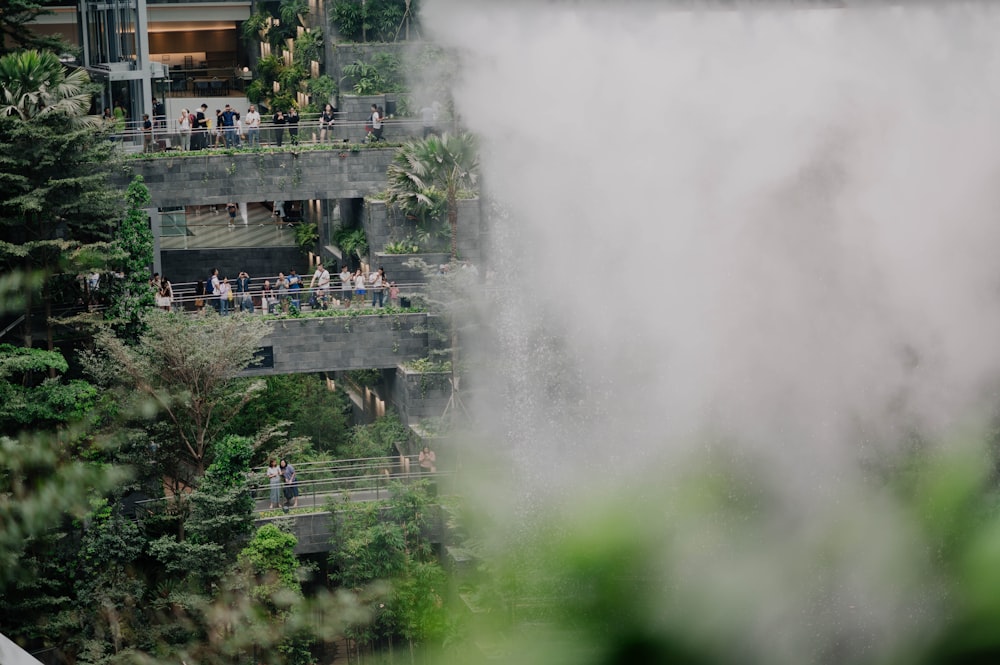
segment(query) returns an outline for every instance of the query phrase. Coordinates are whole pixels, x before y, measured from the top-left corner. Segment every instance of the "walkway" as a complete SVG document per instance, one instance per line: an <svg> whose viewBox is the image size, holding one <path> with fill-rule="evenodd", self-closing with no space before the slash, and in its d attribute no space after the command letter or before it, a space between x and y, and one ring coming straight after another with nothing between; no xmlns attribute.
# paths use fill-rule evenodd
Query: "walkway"
<svg viewBox="0 0 1000 665"><path fill-rule="evenodd" d="M418 466L416 456L394 456L388 457L320 461L294 464L300 496L298 508L314 508L326 511L330 501L369 501L389 498L391 485L398 482L408 483L425 478L438 480L451 474L439 473L422 473ZM266 475L267 466L253 469L250 489L255 501L255 508L258 514L269 510L269 487Z"/></svg>
<svg viewBox="0 0 1000 665"><path fill-rule="evenodd" d="M330 551L333 533L331 508L335 508L335 503L345 501L357 502L382 500L391 497L393 483L407 483L428 478L432 483L432 492L436 494L443 484L451 483L455 474L446 472L420 473L415 456L392 457L325 461L295 465L300 493L297 511L286 515L282 512L269 511L269 488L266 482L266 466L253 470L254 481L264 477L263 483L252 486L258 515L257 526L279 519L290 519L292 531L297 539L296 554L313 554ZM432 542L441 543L443 538L443 521L439 510L435 510L426 531L427 536Z"/></svg>

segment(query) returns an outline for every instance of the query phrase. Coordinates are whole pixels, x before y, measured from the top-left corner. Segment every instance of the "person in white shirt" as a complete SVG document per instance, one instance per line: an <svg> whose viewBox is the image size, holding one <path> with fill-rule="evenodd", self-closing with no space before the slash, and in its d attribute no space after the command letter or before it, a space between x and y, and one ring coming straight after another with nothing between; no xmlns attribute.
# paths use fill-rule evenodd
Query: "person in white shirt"
<svg viewBox="0 0 1000 665"><path fill-rule="evenodd" d="M384 270L380 267L377 271L372 273L369 280L371 284L372 296L372 307L384 307L384 286L385 282L384 275Z"/></svg>
<svg viewBox="0 0 1000 665"><path fill-rule="evenodd" d="M353 288L353 275L349 268L345 265L343 266L339 276L341 282L342 300L345 307L350 305Z"/></svg>
<svg viewBox="0 0 1000 665"><path fill-rule="evenodd" d="M251 105L243 121L246 129L248 147L259 147L259 138L260 116L254 105Z"/></svg>
<svg viewBox="0 0 1000 665"><path fill-rule="evenodd" d="M187 109L182 109L181 114L177 122L178 124L178 136L179 134L182 149L186 151L190 150L190 141L191 133L190 114Z"/></svg>
<svg viewBox="0 0 1000 665"><path fill-rule="evenodd" d="M314 293L318 304L325 307L326 299L328 292L330 280L330 274L321 263L317 263L316 269L310 283L309 287L311 291L315 288Z"/></svg>
<svg viewBox="0 0 1000 665"><path fill-rule="evenodd" d="M376 104L372 104L371 107L371 117L370 115L373 136L375 141L382 140L383 129L382 124L382 118L379 112Z"/></svg>
<svg viewBox="0 0 1000 665"><path fill-rule="evenodd" d="M365 286L366 283L364 275L360 269L355 272L354 277L355 295L362 307L364 303L366 293Z"/></svg>

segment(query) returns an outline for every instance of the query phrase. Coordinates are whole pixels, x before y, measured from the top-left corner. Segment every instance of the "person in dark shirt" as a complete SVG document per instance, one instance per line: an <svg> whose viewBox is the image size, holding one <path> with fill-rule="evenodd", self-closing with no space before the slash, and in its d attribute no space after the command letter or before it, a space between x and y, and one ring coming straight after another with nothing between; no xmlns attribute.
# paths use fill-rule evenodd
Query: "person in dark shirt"
<svg viewBox="0 0 1000 665"><path fill-rule="evenodd" d="M220 116L220 121L222 126L225 148L231 148L236 145L235 132L235 122L236 114L229 104L226 104Z"/></svg>
<svg viewBox="0 0 1000 665"><path fill-rule="evenodd" d="M152 152L152 141L153 137L152 130L152 123L148 114L143 114L142 130L143 134L143 146L144 152Z"/></svg>
<svg viewBox="0 0 1000 665"><path fill-rule="evenodd" d="M195 144L192 149L203 149L207 147L208 143L208 137L207 130L208 128L206 114L208 106L203 103L197 111L195 115L195 125L193 128L193 138L196 139Z"/></svg>
<svg viewBox="0 0 1000 665"><path fill-rule="evenodd" d="M295 107L291 107L287 116L288 130L291 141L293 145L298 145L298 130L299 116Z"/></svg>
<svg viewBox="0 0 1000 665"><path fill-rule="evenodd" d="M281 110L277 110L273 117L273 126L274 144L279 147L282 147L285 124L287 122L284 114Z"/></svg>

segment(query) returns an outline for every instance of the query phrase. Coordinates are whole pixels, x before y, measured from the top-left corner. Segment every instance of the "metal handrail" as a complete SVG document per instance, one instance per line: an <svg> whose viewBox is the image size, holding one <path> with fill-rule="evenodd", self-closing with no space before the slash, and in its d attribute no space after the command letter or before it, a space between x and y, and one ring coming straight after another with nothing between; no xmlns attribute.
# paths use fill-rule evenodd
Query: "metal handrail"
<svg viewBox="0 0 1000 665"><path fill-rule="evenodd" d="M451 478L457 475L452 471L437 471L433 472L415 471L404 471L393 473L377 473L307 481L296 481L300 500L304 496L310 499L314 507L321 507L320 500L347 496L351 501L367 501L388 498L391 486L395 482L410 482L421 479L436 480ZM265 482L258 484L248 481L246 488L255 503L254 512L263 512L270 509L256 505L269 502L270 487L265 478ZM167 506L179 499L190 499L190 494L184 494L137 501L136 507L148 513L153 511L158 506ZM375 496L349 496L353 494L374 492ZM283 482L279 487L283 490L285 486Z"/></svg>
<svg viewBox="0 0 1000 665"><path fill-rule="evenodd" d="M24 321L26 315L22 314L3 330L0 334L0 339L4 336L12 329Z"/></svg>

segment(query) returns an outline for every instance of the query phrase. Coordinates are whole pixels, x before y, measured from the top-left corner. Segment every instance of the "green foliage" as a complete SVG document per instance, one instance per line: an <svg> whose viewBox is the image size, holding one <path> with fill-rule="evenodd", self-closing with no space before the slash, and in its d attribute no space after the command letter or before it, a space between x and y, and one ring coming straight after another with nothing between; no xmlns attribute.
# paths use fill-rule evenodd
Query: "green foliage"
<svg viewBox="0 0 1000 665"><path fill-rule="evenodd" d="M294 59L304 70L307 69L312 61L321 61L322 59L324 45L323 32L321 28L317 28L303 31L294 41Z"/></svg>
<svg viewBox="0 0 1000 665"><path fill-rule="evenodd" d="M345 77L353 82L352 89L356 95L375 95L401 91L403 87L403 81L401 64L397 56L387 53L379 53L374 55L370 63L358 61L343 67Z"/></svg>
<svg viewBox="0 0 1000 665"><path fill-rule="evenodd" d="M314 449L320 451L332 452L346 440L349 431L348 418L350 405L342 391L330 391L318 375L297 375L267 376L264 389L247 402L243 409L228 422L227 431L248 436L255 436L266 428L286 422L288 436L292 438L304 437L309 439ZM265 447L260 453L264 458L271 449Z"/></svg>
<svg viewBox="0 0 1000 665"><path fill-rule="evenodd" d="M47 6L56 4L54 0L8 0L0 13L0 55L24 49L35 49L57 53L69 52L74 48L59 35L38 34L33 28L40 26L38 18L55 13Z"/></svg>
<svg viewBox="0 0 1000 665"><path fill-rule="evenodd" d="M218 443L213 444L212 451L213 462L206 470L203 483L203 490L208 491L215 489L242 489L245 485L250 468L253 452L252 444L250 438L230 435L222 438Z"/></svg>
<svg viewBox="0 0 1000 665"><path fill-rule="evenodd" d="M315 251L319 238L318 226L314 223L303 223L295 226L295 234L296 242L303 255L307 255L311 252Z"/></svg>
<svg viewBox="0 0 1000 665"><path fill-rule="evenodd" d="M155 293L149 282L150 267L153 261L153 237L146 210L150 202L150 194L141 176L136 175L126 191L126 211L113 244L115 255L113 268L125 277L111 281L110 302L105 314L117 336L128 344L135 345L146 330L145 315L155 303Z"/></svg>
<svg viewBox="0 0 1000 665"><path fill-rule="evenodd" d="M259 104L266 99L267 90L263 81L258 79L252 81L247 87L246 94L248 101L255 104Z"/></svg>
<svg viewBox="0 0 1000 665"><path fill-rule="evenodd" d="M440 203L440 199L434 196L434 191L444 192L448 220L451 231L451 258L457 258L458 193L460 189L474 187L478 181L479 160L477 142L471 134L453 136L447 133L440 137L433 135L406 143L397 154L387 170L389 203L398 206L405 211L415 211L425 207L431 213Z"/></svg>
<svg viewBox="0 0 1000 665"><path fill-rule="evenodd" d="M384 416L377 418L372 424L355 426L352 430L349 440L337 451L339 457L347 459L360 459L390 456L397 454L396 442L406 442L407 432L395 412L390 410Z"/></svg>
<svg viewBox="0 0 1000 665"><path fill-rule="evenodd" d="M243 37L248 41L260 40L270 45L270 53L258 59L255 80L250 84L247 97L254 103L265 104L272 110L287 110L296 104L295 94L303 89L304 83L310 79L310 61L321 60L324 45L322 30L309 28L305 18L309 12L309 3L305 0L281 0L277 3L266 3L259 5L257 10L243 25ZM285 55L288 40L293 40L291 63L286 62ZM280 89L275 93L274 83L279 83ZM299 35L299 28L304 30Z"/></svg>
<svg viewBox="0 0 1000 665"><path fill-rule="evenodd" d="M25 122L17 116L0 116L0 268L10 271L14 269L37 271L42 277L40 292L30 282L21 282L25 289L20 295L25 311L35 305L40 296L47 308L54 300L74 303L80 296L77 286L64 291L57 288L62 283L76 284L76 276L110 253L109 239L118 215L117 196L108 186L108 164L112 147L100 131L69 126L67 116L57 113L45 113ZM24 346L33 346L33 332L27 317L24 327ZM46 323L51 329L53 321L47 318Z"/></svg>
<svg viewBox="0 0 1000 665"><path fill-rule="evenodd" d="M384 253L397 255L406 254L415 254L420 252L420 247L415 242L403 240L405 241L391 242L386 244L383 249Z"/></svg>
<svg viewBox="0 0 1000 665"><path fill-rule="evenodd" d="M52 428L83 420L95 406L98 396L97 388L88 382L80 380L64 381L60 379L46 379L36 386L30 387L0 381L0 429L11 432L29 428L39 430Z"/></svg>
<svg viewBox="0 0 1000 665"><path fill-rule="evenodd" d="M419 3L415 0L410 1L409 15L406 10L407 0L402 0L338 0L330 10L330 23L342 40L357 42L369 41L376 42L390 42L406 36L406 22L415 22L415 17L419 15Z"/></svg>
<svg viewBox="0 0 1000 665"><path fill-rule="evenodd" d="M61 439L47 433L41 432L30 435L25 433L16 439L0 435L0 523L3 527L0 531L0 588L28 572L20 567L19 559L26 544L61 522L67 516L81 517L90 511L90 498L107 491L126 477L125 470L68 458Z"/></svg>
<svg viewBox="0 0 1000 665"><path fill-rule="evenodd" d="M259 528L239 556L240 565L253 576L255 584L250 591L253 598L258 602L268 605L272 610L276 609L275 596L289 592L297 596L302 594L298 573L301 566L294 552L297 541L295 536L280 529L272 522Z"/></svg>
<svg viewBox="0 0 1000 665"><path fill-rule="evenodd" d="M0 379L7 379L15 375L22 375L33 372L44 372L51 369L61 373L67 371L68 365L62 354L57 351L48 351L19 347L8 344L0 344Z"/></svg>
<svg viewBox="0 0 1000 665"><path fill-rule="evenodd" d="M231 418L263 387L263 381L246 385L240 393L233 392L235 375L254 362L262 338L270 332L270 324L257 317L220 317L211 312L202 318L153 311L148 318L149 329L134 348L108 332L99 334L96 341L101 355L84 355L87 366L94 374L115 382L124 389L123 400L149 399L170 425L171 436L167 442L177 460L185 460L199 477L209 461L208 446Z"/></svg>
<svg viewBox="0 0 1000 665"><path fill-rule="evenodd" d="M430 543L423 534L428 521L432 503L427 481L408 484L394 483L391 488L391 498L384 502L359 502L339 504L333 519L333 548L329 557L334 581L357 594L359 598L377 606L372 624L354 626L352 633L362 643L393 635L415 642L442 639L450 630L452 622L443 603L445 584L444 574L434 559ZM380 589L379 583L389 583L388 593Z"/></svg>
<svg viewBox="0 0 1000 665"><path fill-rule="evenodd" d="M423 373L450 373L452 368L450 360L438 360L427 357L405 363L405 367L413 371Z"/></svg>
<svg viewBox="0 0 1000 665"><path fill-rule="evenodd" d="M100 123L100 117L86 115L91 106L91 93L87 86L90 81L89 75L81 68L67 73L56 54L37 50L28 50L6 54L0 58L0 116L13 116L25 121L51 114L61 116L64 122L77 127L97 127Z"/></svg>
<svg viewBox="0 0 1000 665"><path fill-rule="evenodd" d="M329 75L324 74L320 76L308 79L307 86L314 103L321 109L325 104L330 102L337 94L338 87L335 81Z"/></svg>
<svg viewBox="0 0 1000 665"><path fill-rule="evenodd" d="M334 234L333 240L343 251L345 255L352 256L362 259L367 255L369 247L367 237L363 228L357 228L339 227Z"/></svg>

